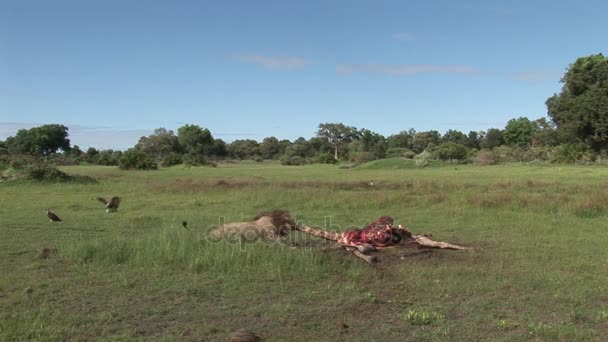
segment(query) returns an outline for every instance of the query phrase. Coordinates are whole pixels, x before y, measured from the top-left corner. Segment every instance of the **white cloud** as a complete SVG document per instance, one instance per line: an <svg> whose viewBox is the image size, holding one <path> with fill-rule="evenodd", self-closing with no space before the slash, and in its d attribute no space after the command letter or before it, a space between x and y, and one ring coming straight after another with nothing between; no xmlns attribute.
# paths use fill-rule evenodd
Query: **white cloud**
<svg viewBox="0 0 608 342"><path fill-rule="evenodd" d="M236 57L239 61L253 63L263 68L270 69L300 69L305 67L311 63L309 60L303 58L295 57L278 57L274 56L252 55L241 55Z"/></svg>
<svg viewBox="0 0 608 342"><path fill-rule="evenodd" d="M471 74L480 73L481 71L471 66L457 65L418 64L397 64L393 65L387 64L341 64L336 67L336 71L341 74L364 73L373 73L400 76L409 76L418 74L431 73L456 74Z"/></svg>

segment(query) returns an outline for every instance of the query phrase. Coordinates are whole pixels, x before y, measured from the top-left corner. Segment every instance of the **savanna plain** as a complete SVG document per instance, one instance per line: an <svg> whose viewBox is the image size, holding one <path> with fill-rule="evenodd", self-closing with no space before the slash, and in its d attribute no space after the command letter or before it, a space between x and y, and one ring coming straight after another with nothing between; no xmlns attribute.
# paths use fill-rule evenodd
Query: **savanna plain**
<svg viewBox="0 0 608 342"><path fill-rule="evenodd" d="M174 167L151 171L123 171L113 167L91 166L60 167L65 173L93 178L95 182L48 183L25 181L0 182L0 341L76 341L226 341L230 332L240 329L252 331L268 341L605 341L608 334L608 168L599 166L511 165L448 165L417 168L406 160L391 159L372 162L355 168L340 168L334 165L285 166L271 163L220 164L216 167ZM206 233L223 219L230 221L248 220L260 212L275 209L289 210L299 223L331 230L359 227L387 214L416 234L429 233L437 240L472 247L474 251L396 249L376 253L380 261L372 266L344 251L330 249L296 232L278 242L248 241L209 241ZM117 213L107 213L94 197L120 195L123 200ZM62 218L62 223L49 222L44 211L47 207Z"/></svg>

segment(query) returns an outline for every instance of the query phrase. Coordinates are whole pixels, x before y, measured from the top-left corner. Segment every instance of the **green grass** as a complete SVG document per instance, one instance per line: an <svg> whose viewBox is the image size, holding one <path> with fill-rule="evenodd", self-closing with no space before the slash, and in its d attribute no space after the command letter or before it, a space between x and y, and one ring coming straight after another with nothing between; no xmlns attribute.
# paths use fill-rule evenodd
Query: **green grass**
<svg viewBox="0 0 608 342"><path fill-rule="evenodd" d="M217 168L180 166L154 171L121 171L113 167L85 166L60 168L69 174L96 178L96 183L48 183L17 181L0 184L0 341L25 340L187 340L226 341L230 332L241 328L253 331L270 341L376 341L601 341L608 332L608 167L525 165L487 166L453 165L422 168L394 167L402 161L388 160L345 170L333 165L285 166L273 164L220 164ZM321 250L312 240L307 247L293 248L286 244L236 241L218 243L207 240L204 235L223 218L228 221L249 219L262 210L288 208L299 222L335 230L354 225L361 226L382 215L390 215L416 233L432 233L434 239L475 247L475 252L396 250L379 253L380 263L371 267L342 251ZM95 196L121 195L124 200L118 213L106 214ZM43 210L48 207L65 221L61 224L49 223ZM40 254L44 247L57 247L57 253L41 259ZM190 231L181 227L181 220L188 221ZM376 184L373 190L366 185L372 178Z"/></svg>

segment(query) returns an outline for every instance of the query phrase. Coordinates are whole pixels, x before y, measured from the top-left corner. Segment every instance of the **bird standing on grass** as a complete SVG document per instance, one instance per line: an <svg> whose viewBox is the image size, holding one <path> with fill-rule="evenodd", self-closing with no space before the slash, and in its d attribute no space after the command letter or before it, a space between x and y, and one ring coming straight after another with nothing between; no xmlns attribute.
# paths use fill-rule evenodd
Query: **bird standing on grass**
<svg viewBox="0 0 608 342"><path fill-rule="evenodd" d="M182 225L185 229L189 230L189 228L187 223L188 222L184 220L183 222L182 220Z"/></svg>
<svg viewBox="0 0 608 342"><path fill-rule="evenodd" d="M374 182L372 179L369 183L370 188L373 188L374 186Z"/></svg>
<svg viewBox="0 0 608 342"><path fill-rule="evenodd" d="M97 197L97 200L105 204L107 214L108 213L117 211L121 201L121 198L117 196L113 196L108 202L105 198Z"/></svg>
<svg viewBox="0 0 608 342"><path fill-rule="evenodd" d="M50 211L50 209L46 209L47 215L47 216L50 220L50 222L62 222L62 221L57 215Z"/></svg>

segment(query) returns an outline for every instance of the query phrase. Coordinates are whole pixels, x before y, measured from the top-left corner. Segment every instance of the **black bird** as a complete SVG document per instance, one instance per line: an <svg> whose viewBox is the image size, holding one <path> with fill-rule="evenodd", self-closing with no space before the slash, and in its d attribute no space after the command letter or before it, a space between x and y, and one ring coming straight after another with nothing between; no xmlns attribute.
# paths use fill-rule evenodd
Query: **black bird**
<svg viewBox="0 0 608 342"><path fill-rule="evenodd" d="M97 197L97 200L105 204L106 210L107 213L117 211L121 201L121 198L117 196L113 196L108 202L105 198Z"/></svg>
<svg viewBox="0 0 608 342"><path fill-rule="evenodd" d="M185 229L189 230L187 222L184 220L183 222L182 220L182 225Z"/></svg>
<svg viewBox="0 0 608 342"><path fill-rule="evenodd" d="M53 213L48 209L46 209L47 213L47 216L50 220L50 222L62 222L62 221L57 215Z"/></svg>

